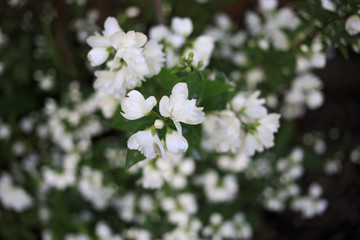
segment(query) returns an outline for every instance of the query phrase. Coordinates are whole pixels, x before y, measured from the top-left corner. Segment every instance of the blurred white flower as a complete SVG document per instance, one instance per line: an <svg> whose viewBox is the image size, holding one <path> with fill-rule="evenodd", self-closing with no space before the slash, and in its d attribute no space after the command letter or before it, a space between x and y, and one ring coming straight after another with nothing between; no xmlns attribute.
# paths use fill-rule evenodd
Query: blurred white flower
<svg viewBox="0 0 360 240"><path fill-rule="evenodd" d="M149 164L145 164L142 171L142 176L141 183L142 181L142 186L147 189L158 189L162 187L164 182L163 174L160 170L153 166L152 165L150 162Z"/></svg>
<svg viewBox="0 0 360 240"><path fill-rule="evenodd" d="M279 122L280 114L269 114L259 120L255 125L255 129L248 132L244 138L244 142L242 146L242 152L246 153L248 156L252 156L256 151L262 152L265 146L266 150L274 145L274 133L278 131L279 126Z"/></svg>
<svg viewBox="0 0 360 240"><path fill-rule="evenodd" d="M323 9L334 12L336 11L336 7L333 1L331 0L321 0L321 4Z"/></svg>
<svg viewBox="0 0 360 240"><path fill-rule="evenodd" d="M262 10L274 10L276 9L278 5L278 1L276 0L260 0L258 1L259 7Z"/></svg>
<svg viewBox="0 0 360 240"><path fill-rule="evenodd" d="M184 55L188 57L189 53L192 52L194 53L193 61L193 65L196 66L201 61L203 61L203 65L200 69L205 69L205 68L209 63L214 47L214 39L209 36L203 35L199 37L195 40L195 41L192 48L185 51Z"/></svg>
<svg viewBox="0 0 360 240"><path fill-rule="evenodd" d="M102 113L105 118L111 118L116 110L118 106L119 102L120 101L116 99L111 95L101 89L97 89L95 95L97 105L100 109Z"/></svg>
<svg viewBox="0 0 360 240"><path fill-rule="evenodd" d="M259 100L260 91L256 91L250 94L250 95L246 93L239 93L233 98L231 102L231 106L234 111L239 113L240 117L244 114L244 117L240 119L248 123L249 119L258 119L265 116L267 113L267 109L262 105L265 103L265 99L261 98Z"/></svg>
<svg viewBox="0 0 360 240"><path fill-rule="evenodd" d="M79 179L78 186L80 192L83 197L92 203L97 210L103 209L108 205L110 200L113 196L116 191L115 187L109 186L103 186L103 173L97 170L93 170L87 166L83 166L81 170L81 178Z"/></svg>
<svg viewBox="0 0 360 240"><path fill-rule="evenodd" d="M125 11L126 15L130 18L132 18L137 17L140 13L140 9L136 6L132 6L128 7Z"/></svg>
<svg viewBox="0 0 360 240"><path fill-rule="evenodd" d="M123 117L129 120L135 120L143 117L149 113L157 103L157 102L154 96L151 96L145 100L143 96L140 92L136 90L131 90L127 95L128 97L123 98L121 102L121 108L123 112L124 113L121 113Z"/></svg>
<svg viewBox="0 0 360 240"><path fill-rule="evenodd" d="M345 28L348 33L353 36L358 34L359 32L360 34L360 16L356 14L354 14L347 19L345 23Z"/></svg>
<svg viewBox="0 0 360 240"><path fill-rule="evenodd" d="M229 110L225 110L223 111L215 112L208 115L206 120L203 125L203 131L202 146L206 149L210 151L214 150L218 152L230 152L234 153L238 151L239 147L241 146L242 140L240 135L241 129L240 120L236 117L235 113Z"/></svg>
<svg viewBox="0 0 360 240"><path fill-rule="evenodd" d="M0 180L0 199L4 207L8 209L11 209L17 212L20 212L28 208L32 205L32 199L30 195L21 188L16 186L12 183L12 179L10 175L6 174L2 174Z"/></svg>
<svg viewBox="0 0 360 240"><path fill-rule="evenodd" d="M184 18L174 17L171 22L171 27L173 31L177 34L181 36L187 37L188 36L192 33L193 29L193 25L191 19L189 18Z"/></svg>
<svg viewBox="0 0 360 240"><path fill-rule="evenodd" d="M158 42L154 40L151 40L146 43L143 53L144 54L145 60L149 70L149 74L148 77L150 77L154 75L157 75L161 70L164 64L165 60L165 55L162 50L164 48Z"/></svg>

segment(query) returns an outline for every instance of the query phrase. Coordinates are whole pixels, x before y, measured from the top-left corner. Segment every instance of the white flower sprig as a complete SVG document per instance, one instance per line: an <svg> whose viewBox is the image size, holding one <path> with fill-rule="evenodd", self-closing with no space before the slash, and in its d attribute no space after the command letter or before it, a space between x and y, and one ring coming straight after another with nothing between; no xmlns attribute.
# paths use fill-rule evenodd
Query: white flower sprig
<svg viewBox="0 0 360 240"><path fill-rule="evenodd" d="M153 95L146 99L145 99L141 93L135 90L131 91L122 101L121 106L123 112L121 113L123 117L129 120L135 120L143 117L153 112L159 119L156 120L154 125L143 131L138 131L129 138L128 143L128 148L134 150L139 150L148 160L153 159L159 154L165 160L165 153L164 148L157 133L157 129L161 129L165 125L167 127L165 138L166 147L169 152L176 154L184 152L188 149L188 142L182 135L182 128L180 122L192 125L196 125L205 121L205 114L202 107L196 107L196 99L188 99L188 88L186 83L180 82L173 87L170 97L166 96L163 96L160 101L160 115L152 110L158 102ZM171 119L177 129L171 129L166 123L165 119Z"/></svg>

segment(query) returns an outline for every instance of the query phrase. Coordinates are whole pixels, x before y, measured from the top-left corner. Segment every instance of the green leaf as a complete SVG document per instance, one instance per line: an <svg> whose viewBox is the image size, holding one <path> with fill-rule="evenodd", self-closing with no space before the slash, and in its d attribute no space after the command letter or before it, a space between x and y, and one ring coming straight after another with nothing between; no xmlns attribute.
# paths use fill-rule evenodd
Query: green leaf
<svg viewBox="0 0 360 240"><path fill-rule="evenodd" d="M146 158L145 156L140 153L140 152L136 150L132 150L128 149L127 151L126 158L125 166L127 169L139 162L145 160Z"/></svg>
<svg viewBox="0 0 360 240"><path fill-rule="evenodd" d="M159 74L159 75L156 76L156 80L158 84L160 87L166 89L170 94L170 92L174 86L176 84L180 81L179 80L176 75L170 72L170 70L163 68Z"/></svg>
<svg viewBox="0 0 360 240"><path fill-rule="evenodd" d="M209 97L202 100L201 103L198 104L203 107L204 107L204 111L209 111L220 110L225 109L226 105L229 101L231 99L236 95L237 91L225 91L215 96Z"/></svg>
<svg viewBox="0 0 360 240"><path fill-rule="evenodd" d="M189 144L189 147L187 152L196 160L202 160L201 141L201 136L202 134L201 129L202 131L201 125L184 125L183 128L183 135L187 140Z"/></svg>
<svg viewBox="0 0 360 240"><path fill-rule="evenodd" d="M347 48L343 45L339 45L339 50L343 56L346 60L349 60L349 54Z"/></svg>
<svg viewBox="0 0 360 240"><path fill-rule="evenodd" d="M136 120L128 120L123 117L120 112L121 112L121 107L119 106L111 121L111 126L116 129L123 131L127 133L127 135L130 135L140 130L144 130L145 128L149 127L154 123L155 119L155 117L150 115L151 116L146 116Z"/></svg>
<svg viewBox="0 0 360 240"><path fill-rule="evenodd" d="M188 99L198 99L202 97L204 89L205 83L206 82L202 81L201 76L198 72L194 72L189 75L184 77L180 79L180 82L184 82L187 83L189 92L189 96Z"/></svg>
<svg viewBox="0 0 360 240"><path fill-rule="evenodd" d="M205 82L205 85L203 94L203 98L206 98L218 95L232 88L233 87L229 85L224 82L218 81L217 80L213 81L212 81L209 80Z"/></svg>
<svg viewBox="0 0 360 240"><path fill-rule="evenodd" d="M294 123L290 121L284 121L280 127L280 130L276 136L275 134L275 142L274 151L276 155L276 156L280 157L285 155L288 154L288 151L290 147L289 144L291 144L291 138L292 140L295 132L294 127L295 129Z"/></svg>

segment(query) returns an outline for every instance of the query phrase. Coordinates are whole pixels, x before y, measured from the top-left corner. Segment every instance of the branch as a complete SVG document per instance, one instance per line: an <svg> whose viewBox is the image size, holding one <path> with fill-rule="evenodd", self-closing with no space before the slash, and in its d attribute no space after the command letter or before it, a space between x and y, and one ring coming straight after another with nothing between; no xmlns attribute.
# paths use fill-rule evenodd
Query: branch
<svg viewBox="0 0 360 240"><path fill-rule="evenodd" d="M155 7L157 20L159 24L165 24L165 21L163 13L161 7L161 0L154 0Z"/></svg>

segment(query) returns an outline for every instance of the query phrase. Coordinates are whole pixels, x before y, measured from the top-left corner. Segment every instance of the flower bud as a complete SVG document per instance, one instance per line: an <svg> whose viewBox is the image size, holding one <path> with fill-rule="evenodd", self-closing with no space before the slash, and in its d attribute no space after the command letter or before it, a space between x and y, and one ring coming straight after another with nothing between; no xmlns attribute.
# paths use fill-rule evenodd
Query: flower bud
<svg viewBox="0 0 360 240"><path fill-rule="evenodd" d="M109 55L109 53L106 49L105 47L96 47L98 48L93 48L88 54L87 56L90 62L91 66L98 66L104 63L107 59Z"/></svg>
<svg viewBox="0 0 360 240"><path fill-rule="evenodd" d="M154 124L155 128L158 129L162 129L164 126L164 122L162 120L158 119L157 119Z"/></svg>

